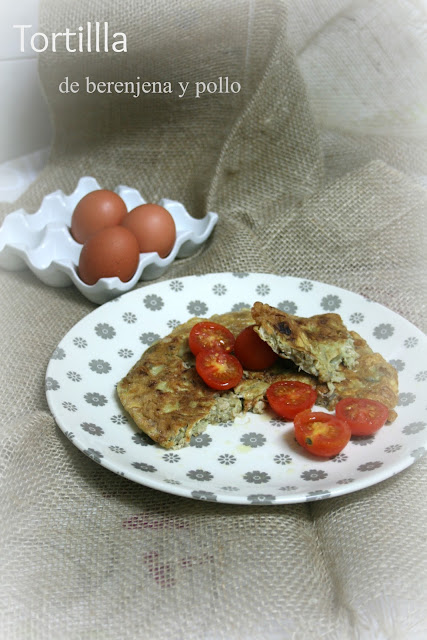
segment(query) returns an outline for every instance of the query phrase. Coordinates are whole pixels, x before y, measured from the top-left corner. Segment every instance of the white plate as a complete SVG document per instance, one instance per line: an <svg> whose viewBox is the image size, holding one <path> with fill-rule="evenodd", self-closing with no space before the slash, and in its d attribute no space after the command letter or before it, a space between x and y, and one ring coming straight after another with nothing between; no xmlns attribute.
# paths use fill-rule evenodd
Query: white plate
<svg viewBox="0 0 427 640"><path fill-rule="evenodd" d="M201 276L192 276L149 285L124 295L96 309L73 327L55 349L47 369L46 387L49 406L60 428L81 451L105 467L131 480L159 490L191 498L238 504L280 504L310 501L348 493L377 483L401 471L425 453L427 430L426 388L427 384L427 337L404 318L380 305L352 292L317 282L265 274L218 273ZM249 306L257 299L303 317L328 311L338 311L349 329L357 330L373 349L379 352L398 369L400 390L397 421L379 431L374 437L353 438L341 454L331 459L322 459L305 452L294 440L292 426L268 413L261 415L247 414L230 423L209 426L205 433L192 439L191 446L176 451L163 449L149 441L126 416L117 397L115 386L150 343L193 315L207 316Z"/></svg>

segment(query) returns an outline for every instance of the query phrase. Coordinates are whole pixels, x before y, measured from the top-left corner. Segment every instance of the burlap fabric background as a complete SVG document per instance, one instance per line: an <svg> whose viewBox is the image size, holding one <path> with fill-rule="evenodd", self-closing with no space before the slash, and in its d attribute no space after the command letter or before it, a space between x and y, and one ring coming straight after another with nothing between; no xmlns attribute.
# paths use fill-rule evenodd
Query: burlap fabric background
<svg viewBox="0 0 427 640"><path fill-rule="evenodd" d="M203 216L207 209L218 211L221 219L210 243L195 257L175 264L166 277L223 270L257 270L317 279L349 288L387 305L425 330L426 276L425 212L427 55L425 45L426 16L421 2L363 2L302 0L287 7L284 0L147 1L137 2L43 0L40 28L47 33L101 19L128 35L129 54L42 54L39 69L56 130L50 163L37 181L15 205L1 206L2 215L21 206L35 212L45 194L60 187L69 193L82 175L94 175L106 188L125 183L139 188L148 200L165 196L183 201L194 215ZM28 272L1 274L2 395L1 604L0 633L6 639L150 638L155 639L426 638L425 461L374 487L350 495L314 503L276 507L237 507L181 499L133 484L88 460L61 434L47 408L43 377L51 353L66 331L95 307L73 288L53 289L43 285ZM178 98L173 96L60 95L57 84L66 76L79 81L88 75L95 80L213 80L222 75L242 83L241 94Z"/></svg>

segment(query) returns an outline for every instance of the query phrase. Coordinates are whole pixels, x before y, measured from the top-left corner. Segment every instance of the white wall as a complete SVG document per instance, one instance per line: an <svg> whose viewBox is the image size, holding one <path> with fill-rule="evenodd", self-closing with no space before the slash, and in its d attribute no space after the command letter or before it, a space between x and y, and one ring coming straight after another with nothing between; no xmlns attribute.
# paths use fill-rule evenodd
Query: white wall
<svg viewBox="0 0 427 640"><path fill-rule="evenodd" d="M20 45L19 30L13 28L14 24L31 24L35 33L38 29L38 10L39 0L1 0L0 5L0 163L10 160L49 146L51 139L51 128L47 109L39 83L37 69L37 55L32 52L20 53Z"/></svg>

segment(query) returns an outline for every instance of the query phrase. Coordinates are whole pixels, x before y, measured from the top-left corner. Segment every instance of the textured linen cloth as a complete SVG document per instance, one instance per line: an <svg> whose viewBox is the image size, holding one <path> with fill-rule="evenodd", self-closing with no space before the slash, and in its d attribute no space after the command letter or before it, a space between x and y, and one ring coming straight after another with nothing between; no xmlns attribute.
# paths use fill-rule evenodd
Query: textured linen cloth
<svg viewBox="0 0 427 640"><path fill-rule="evenodd" d="M73 191L80 176L92 175L107 189L122 183L139 188L147 201L165 197L181 200L195 217L216 210L221 218L212 238L197 256L174 263L164 278L217 271L261 271L320 280L356 291L382 303L426 330L426 86L425 13L422 2L357 2L304 0L288 4L281 0L102 2L43 0L39 27L45 34L100 20L128 34L128 54L45 53L40 56L40 75L53 120L55 137L49 163L38 179L16 203L1 205L2 216L20 207L36 212L44 195L54 190ZM422 638L426 637L426 477L424 460L374 487L336 498L290 506L240 507L187 500L140 486L112 473L88 459L62 435L48 409L44 389L45 370L52 351L68 330L95 307L74 288L54 289L41 284L29 271L0 273L2 350L1 559L0 636L9 639L151 638L155 639ZM83 83L86 76L94 80L208 81L227 76L243 85L240 93L177 97L173 95L59 94L58 84L66 76Z"/></svg>

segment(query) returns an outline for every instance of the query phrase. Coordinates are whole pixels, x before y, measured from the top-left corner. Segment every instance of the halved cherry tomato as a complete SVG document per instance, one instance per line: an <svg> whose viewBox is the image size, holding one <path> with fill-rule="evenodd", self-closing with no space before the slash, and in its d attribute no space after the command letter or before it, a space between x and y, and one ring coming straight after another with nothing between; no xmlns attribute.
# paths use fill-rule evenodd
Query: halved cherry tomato
<svg viewBox="0 0 427 640"><path fill-rule="evenodd" d="M245 369L254 370L261 370L270 367L278 359L278 355L273 351L269 345L260 338L253 328L254 324L242 330L236 339L234 349L235 354Z"/></svg>
<svg viewBox="0 0 427 640"><path fill-rule="evenodd" d="M337 404L335 410L336 416L348 423L352 434L358 436L371 435L380 429L385 423L388 417L389 410L385 405L378 401L365 398L354 398L348 397L340 400Z"/></svg>
<svg viewBox="0 0 427 640"><path fill-rule="evenodd" d="M267 399L271 407L277 414L286 419L291 420L299 413L304 410L310 408L316 403L317 393L310 385L297 381L289 381L281 380L274 383L268 388L266 393Z"/></svg>
<svg viewBox="0 0 427 640"><path fill-rule="evenodd" d="M311 412L309 409L297 414L294 420L295 437L299 444L315 455L326 457L331 457L337 455L346 446L350 439L351 435L351 431L349 425L344 421L337 418L336 416L322 412Z"/></svg>
<svg viewBox="0 0 427 640"><path fill-rule="evenodd" d="M212 349L205 349L199 352L196 357L196 369L199 375L209 387L218 390L227 390L236 386L241 380L243 373L242 366L237 358L224 350L214 348Z"/></svg>
<svg viewBox="0 0 427 640"><path fill-rule="evenodd" d="M209 321L201 321L193 326L189 335L189 343L190 349L195 356L203 349L220 348L228 352L233 350L235 342L235 338L231 331L221 324Z"/></svg>

